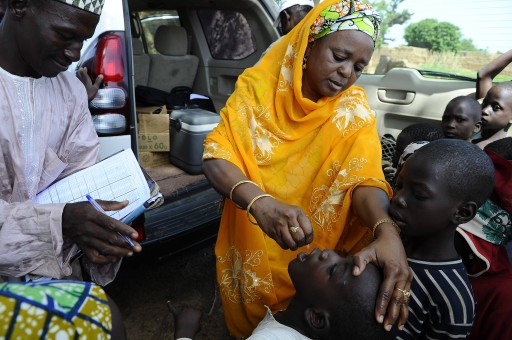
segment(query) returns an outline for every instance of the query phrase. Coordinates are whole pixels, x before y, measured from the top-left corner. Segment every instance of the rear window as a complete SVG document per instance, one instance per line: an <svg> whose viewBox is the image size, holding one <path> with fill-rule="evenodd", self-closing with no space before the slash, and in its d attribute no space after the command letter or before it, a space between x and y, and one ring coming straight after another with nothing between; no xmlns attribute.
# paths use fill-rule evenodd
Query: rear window
<svg viewBox="0 0 512 340"><path fill-rule="evenodd" d="M245 58L256 51L256 44L249 24L244 15L238 12L229 10L216 10L204 9L197 12L205 35L210 52L214 59L229 60L237 60Z"/></svg>

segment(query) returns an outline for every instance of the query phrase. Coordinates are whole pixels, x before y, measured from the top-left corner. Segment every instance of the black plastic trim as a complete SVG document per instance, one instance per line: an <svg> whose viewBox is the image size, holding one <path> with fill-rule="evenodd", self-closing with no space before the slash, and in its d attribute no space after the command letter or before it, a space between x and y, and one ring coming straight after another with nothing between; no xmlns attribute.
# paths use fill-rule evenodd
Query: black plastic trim
<svg viewBox="0 0 512 340"><path fill-rule="evenodd" d="M153 210L148 211L145 215L145 222L144 226L145 234L145 240L140 242L144 246L166 241L168 239L177 237L182 234L188 233L202 225L214 222L220 220L220 205L222 197L211 187L204 190L191 190L176 196L174 200L172 198L163 205Z"/></svg>

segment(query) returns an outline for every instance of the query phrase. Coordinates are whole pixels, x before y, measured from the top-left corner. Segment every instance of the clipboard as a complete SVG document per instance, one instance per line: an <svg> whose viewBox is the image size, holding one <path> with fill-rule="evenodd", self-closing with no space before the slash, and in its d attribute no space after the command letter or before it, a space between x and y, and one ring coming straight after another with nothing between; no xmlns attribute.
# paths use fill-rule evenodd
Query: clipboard
<svg viewBox="0 0 512 340"><path fill-rule="evenodd" d="M40 204L69 203L87 201L86 195L90 195L95 199L118 201L129 200L128 206L118 211L106 211L107 215L128 224L147 210L160 206L165 200L160 192L158 183L151 178L144 169L140 166L131 149L125 149L89 167L68 176L54 183L35 196L35 202ZM81 251L71 256L70 262L81 256Z"/></svg>

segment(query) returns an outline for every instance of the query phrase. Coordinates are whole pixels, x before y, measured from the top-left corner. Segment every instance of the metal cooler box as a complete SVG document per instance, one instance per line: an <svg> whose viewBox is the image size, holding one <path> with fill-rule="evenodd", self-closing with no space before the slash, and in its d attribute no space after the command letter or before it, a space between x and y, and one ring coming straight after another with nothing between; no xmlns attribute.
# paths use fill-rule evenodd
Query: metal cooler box
<svg viewBox="0 0 512 340"><path fill-rule="evenodd" d="M170 115L170 159L171 163L190 174L198 174L202 173L202 165L203 145L206 135L216 127L220 121L220 115L216 113L200 109L181 109L172 111Z"/></svg>

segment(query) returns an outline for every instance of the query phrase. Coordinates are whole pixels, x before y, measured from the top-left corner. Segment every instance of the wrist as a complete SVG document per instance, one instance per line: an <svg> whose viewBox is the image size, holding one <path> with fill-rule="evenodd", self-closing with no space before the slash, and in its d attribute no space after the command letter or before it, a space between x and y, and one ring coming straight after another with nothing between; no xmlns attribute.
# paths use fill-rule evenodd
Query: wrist
<svg viewBox="0 0 512 340"><path fill-rule="evenodd" d="M374 239L378 238L378 237L384 233L384 234L389 235L393 234L397 236L399 236L401 231L397 224L391 219L387 218L378 221L374 224L372 228L372 232Z"/></svg>
<svg viewBox="0 0 512 340"><path fill-rule="evenodd" d="M269 194L265 194L258 195L253 198L248 204L246 209L247 217L252 224L257 225L257 222L252 220L251 217L256 210L255 205L258 206L258 202L261 203L262 199L269 198L273 198L273 196Z"/></svg>

